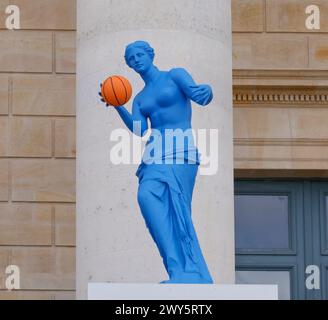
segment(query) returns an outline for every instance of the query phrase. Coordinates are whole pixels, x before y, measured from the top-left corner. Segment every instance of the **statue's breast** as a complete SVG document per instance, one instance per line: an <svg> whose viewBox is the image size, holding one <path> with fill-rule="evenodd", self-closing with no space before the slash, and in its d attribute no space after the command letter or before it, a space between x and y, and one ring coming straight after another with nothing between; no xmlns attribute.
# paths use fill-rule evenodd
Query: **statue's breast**
<svg viewBox="0 0 328 320"><path fill-rule="evenodd" d="M157 88L156 100L157 104L162 107L166 107L175 104L176 102L180 97L179 89L177 88L175 84L171 84L169 82L162 86Z"/></svg>
<svg viewBox="0 0 328 320"><path fill-rule="evenodd" d="M157 82L155 86L145 89L140 97L140 103L141 111L146 115L150 115L151 113L159 111L162 108L166 108L174 105L182 99L183 95L178 87L172 79L166 74L161 80Z"/></svg>
<svg viewBox="0 0 328 320"><path fill-rule="evenodd" d="M149 116L156 108L156 103L155 98L148 94L146 96L144 93L140 99L140 109L142 113L146 116Z"/></svg>

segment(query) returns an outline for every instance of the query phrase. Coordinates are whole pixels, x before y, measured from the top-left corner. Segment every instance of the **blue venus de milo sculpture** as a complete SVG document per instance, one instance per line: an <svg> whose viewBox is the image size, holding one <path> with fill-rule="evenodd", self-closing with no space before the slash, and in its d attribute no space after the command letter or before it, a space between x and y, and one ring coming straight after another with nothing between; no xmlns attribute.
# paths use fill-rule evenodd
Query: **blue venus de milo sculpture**
<svg viewBox="0 0 328 320"><path fill-rule="evenodd" d="M130 131L140 136L144 135L148 128L147 118L151 125L151 134L146 144L141 163L136 173L139 180L138 195L138 202L146 225L159 251L169 278L160 283L213 283L212 279L202 253L193 224L191 214L192 195L199 164L199 154L194 142L191 130L191 100L202 106L209 104L213 97L211 86L204 84L197 85L187 71L182 68L174 68L169 71L161 71L153 64L154 56L154 51L146 41L137 41L128 45L125 50L125 60L128 66L140 75L145 84L142 90L134 97L131 114L123 105L115 108L123 121Z"/></svg>

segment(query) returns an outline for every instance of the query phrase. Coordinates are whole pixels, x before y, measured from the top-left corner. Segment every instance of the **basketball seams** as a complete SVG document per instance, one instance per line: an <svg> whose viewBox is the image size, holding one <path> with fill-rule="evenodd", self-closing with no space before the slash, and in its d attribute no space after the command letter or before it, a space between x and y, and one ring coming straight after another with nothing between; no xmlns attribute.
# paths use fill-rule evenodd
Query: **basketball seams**
<svg viewBox="0 0 328 320"><path fill-rule="evenodd" d="M118 102L118 106L121 105L119 100L118 99L116 95L115 88L114 86L112 77L110 77L110 79L113 91L115 97L117 102Z"/></svg>
<svg viewBox="0 0 328 320"><path fill-rule="evenodd" d="M123 81L119 76L114 76L119 79L123 86L125 91L126 96L124 100L127 101L128 95L127 90Z"/></svg>
<svg viewBox="0 0 328 320"><path fill-rule="evenodd" d="M106 96L106 92L105 88L106 84L109 79L108 77L103 84L102 89L103 96L107 104L108 102L109 104L109 100Z"/></svg>

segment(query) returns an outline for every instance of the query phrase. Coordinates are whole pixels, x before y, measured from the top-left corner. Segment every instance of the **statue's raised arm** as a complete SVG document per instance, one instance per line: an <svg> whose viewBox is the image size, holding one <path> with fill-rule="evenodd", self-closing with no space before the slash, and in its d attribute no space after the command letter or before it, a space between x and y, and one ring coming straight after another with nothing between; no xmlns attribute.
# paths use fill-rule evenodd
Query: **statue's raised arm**
<svg viewBox="0 0 328 320"><path fill-rule="evenodd" d="M212 89L209 85L205 84L201 84L197 85L190 74L183 68L174 68L170 70L170 74L172 78L178 85L185 95L190 99L199 104L204 106L208 104L212 101L213 97Z"/></svg>

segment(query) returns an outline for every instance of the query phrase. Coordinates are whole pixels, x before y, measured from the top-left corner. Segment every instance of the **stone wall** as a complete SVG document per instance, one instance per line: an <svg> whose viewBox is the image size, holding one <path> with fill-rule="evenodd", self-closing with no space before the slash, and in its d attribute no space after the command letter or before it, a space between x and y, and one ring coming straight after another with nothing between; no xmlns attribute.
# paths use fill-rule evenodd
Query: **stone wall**
<svg viewBox="0 0 328 320"><path fill-rule="evenodd" d="M0 0L0 192L0 299L74 299L75 281L75 49L76 5L75 0ZM5 9L8 4L15 4L20 8L21 30L8 31L5 26ZM20 284L22 290L9 292L5 286L5 268L9 265L17 265L20 269Z"/></svg>
<svg viewBox="0 0 328 320"><path fill-rule="evenodd" d="M328 160L328 87L328 2L324 0L315 1L295 0L233 0L233 35L234 111L234 159L235 177L328 177ZM307 30L305 23L307 16L304 8L314 3L320 8L320 30Z"/></svg>

